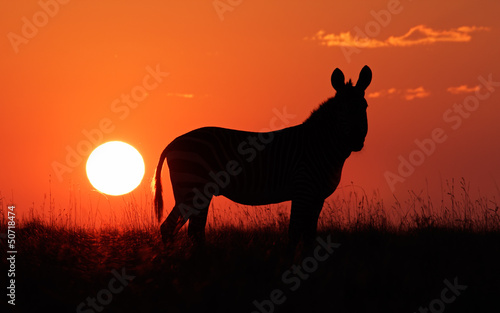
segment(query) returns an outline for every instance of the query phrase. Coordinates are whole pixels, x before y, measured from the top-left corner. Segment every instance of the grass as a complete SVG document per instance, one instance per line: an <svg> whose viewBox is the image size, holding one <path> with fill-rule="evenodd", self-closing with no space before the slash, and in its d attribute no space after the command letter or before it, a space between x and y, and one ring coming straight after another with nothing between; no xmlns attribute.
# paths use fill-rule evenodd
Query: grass
<svg viewBox="0 0 500 313"><path fill-rule="evenodd" d="M64 211L44 219L32 211L16 230L16 312L52 311L56 312L259 312L257 306L262 303L264 312L418 312L419 307L427 307L441 297L445 279L451 282L456 278L458 283L468 287L451 303L446 305L445 312L496 312L500 306L495 299L499 295L500 270L500 216L495 199L471 199L465 181L460 181L457 189L451 183L445 197L437 205L424 193L410 192L406 200L388 207L377 194L367 195L355 185L338 190L338 195L326 203L320 220L318 237L341 244L325 261L316 261L317 266L303 279L298 279L300 287L292 291L293 284L282 279L292 265L310 268L312 263L304 263L304 258L297 256L293 262L286 255L288 211L286 206L252 208L237 206L232 208L215 206L210 214L206 250L193 248L183 229L172 246L163 246L156 226L141 208L146 207L149 211L148 203L129 202L124 204L127 213L121 222L143 219L143 223L134 222L132 227L96 226L91 218L80 224L82 219ZM133 279L109 300L105 296L114 276L113 271L124 272ZM272 290L280 290L283 303L269 306ZM100 311L89 306L89 299L100 296L107 305L99 305ZM222 219L230 208L233 220ZM3 211L1 231L5 232L6 219ZM79 212L70 206L68 212Z"/></svg>

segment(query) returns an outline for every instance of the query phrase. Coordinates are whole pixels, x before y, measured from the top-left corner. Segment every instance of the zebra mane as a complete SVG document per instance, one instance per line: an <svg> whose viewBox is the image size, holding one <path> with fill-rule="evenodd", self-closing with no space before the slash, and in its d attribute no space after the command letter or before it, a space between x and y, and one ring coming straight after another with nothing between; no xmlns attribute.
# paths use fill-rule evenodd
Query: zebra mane
<svg viewBox="0 0 500 313"><path fill-rule="evenodd" d="M320 123L324 120L329 119L329 115L330 116L334 113L336 104L336 100L334 96L333 98L330 98L322 103L316 108L312 111L310 115L303 123L304 124L316 124Z"/></svg>
<svg viewBox="0 0 500 313"><path fill-rule="evenodd" d="M338 109L338 103L339 99L336 94L334 97L328 99L319 105L316 109L312 110L310 116L302 124L315 124L322 123L323 121L331 123L331 116L336 114L336 112ZM346 83L346 87L353 87L351 79Z"/></svg>

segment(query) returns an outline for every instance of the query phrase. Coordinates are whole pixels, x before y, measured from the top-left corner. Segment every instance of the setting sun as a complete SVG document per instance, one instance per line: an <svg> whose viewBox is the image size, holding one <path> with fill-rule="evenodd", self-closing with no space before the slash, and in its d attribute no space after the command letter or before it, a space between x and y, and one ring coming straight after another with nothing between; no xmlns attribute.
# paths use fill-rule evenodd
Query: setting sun
<svg viewBox="0 0 500 313"><path fill-rule="evenodd" d="M145 167L143 159L141 155L135 148L128 144L120 141L112 141L103 144L96 148L89 156L86 166L87 175L91 184L100 192L110 195L122 195L130 192L136 188L141 182L145 172Z"/></svg>

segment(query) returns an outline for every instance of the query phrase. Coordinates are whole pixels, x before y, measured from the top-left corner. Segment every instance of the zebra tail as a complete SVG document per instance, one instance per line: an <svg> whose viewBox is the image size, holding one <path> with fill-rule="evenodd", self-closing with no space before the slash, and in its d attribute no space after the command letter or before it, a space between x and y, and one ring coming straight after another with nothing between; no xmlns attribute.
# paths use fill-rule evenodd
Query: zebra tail
<svg viewBox="0 0 500 313"><path fill-rule="evenodd" d="M154 211L159 223L161 221L163 214L163 205L164 207L162 194L161 175L162 168L164 162L166 158L167 148L165 148L160 157L159 162L153 177L152 182L152 190L154 197Z"/></svg>

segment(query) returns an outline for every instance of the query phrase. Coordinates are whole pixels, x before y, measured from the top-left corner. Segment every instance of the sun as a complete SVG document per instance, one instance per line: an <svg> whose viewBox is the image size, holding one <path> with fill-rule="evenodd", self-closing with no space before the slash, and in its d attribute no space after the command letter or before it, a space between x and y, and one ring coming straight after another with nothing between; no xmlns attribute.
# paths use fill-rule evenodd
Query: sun
<svg viewBox="0 0 500 313"><path fill-rule="evenodd" d="M116 196L128 193L135 189L141 182L145 172L145 165L141 154L132 146L124 142L118 141L110 141L99 146L91 153L87 161L86 168L87 176L91 184L99 191L106 194Z"/></svg>

